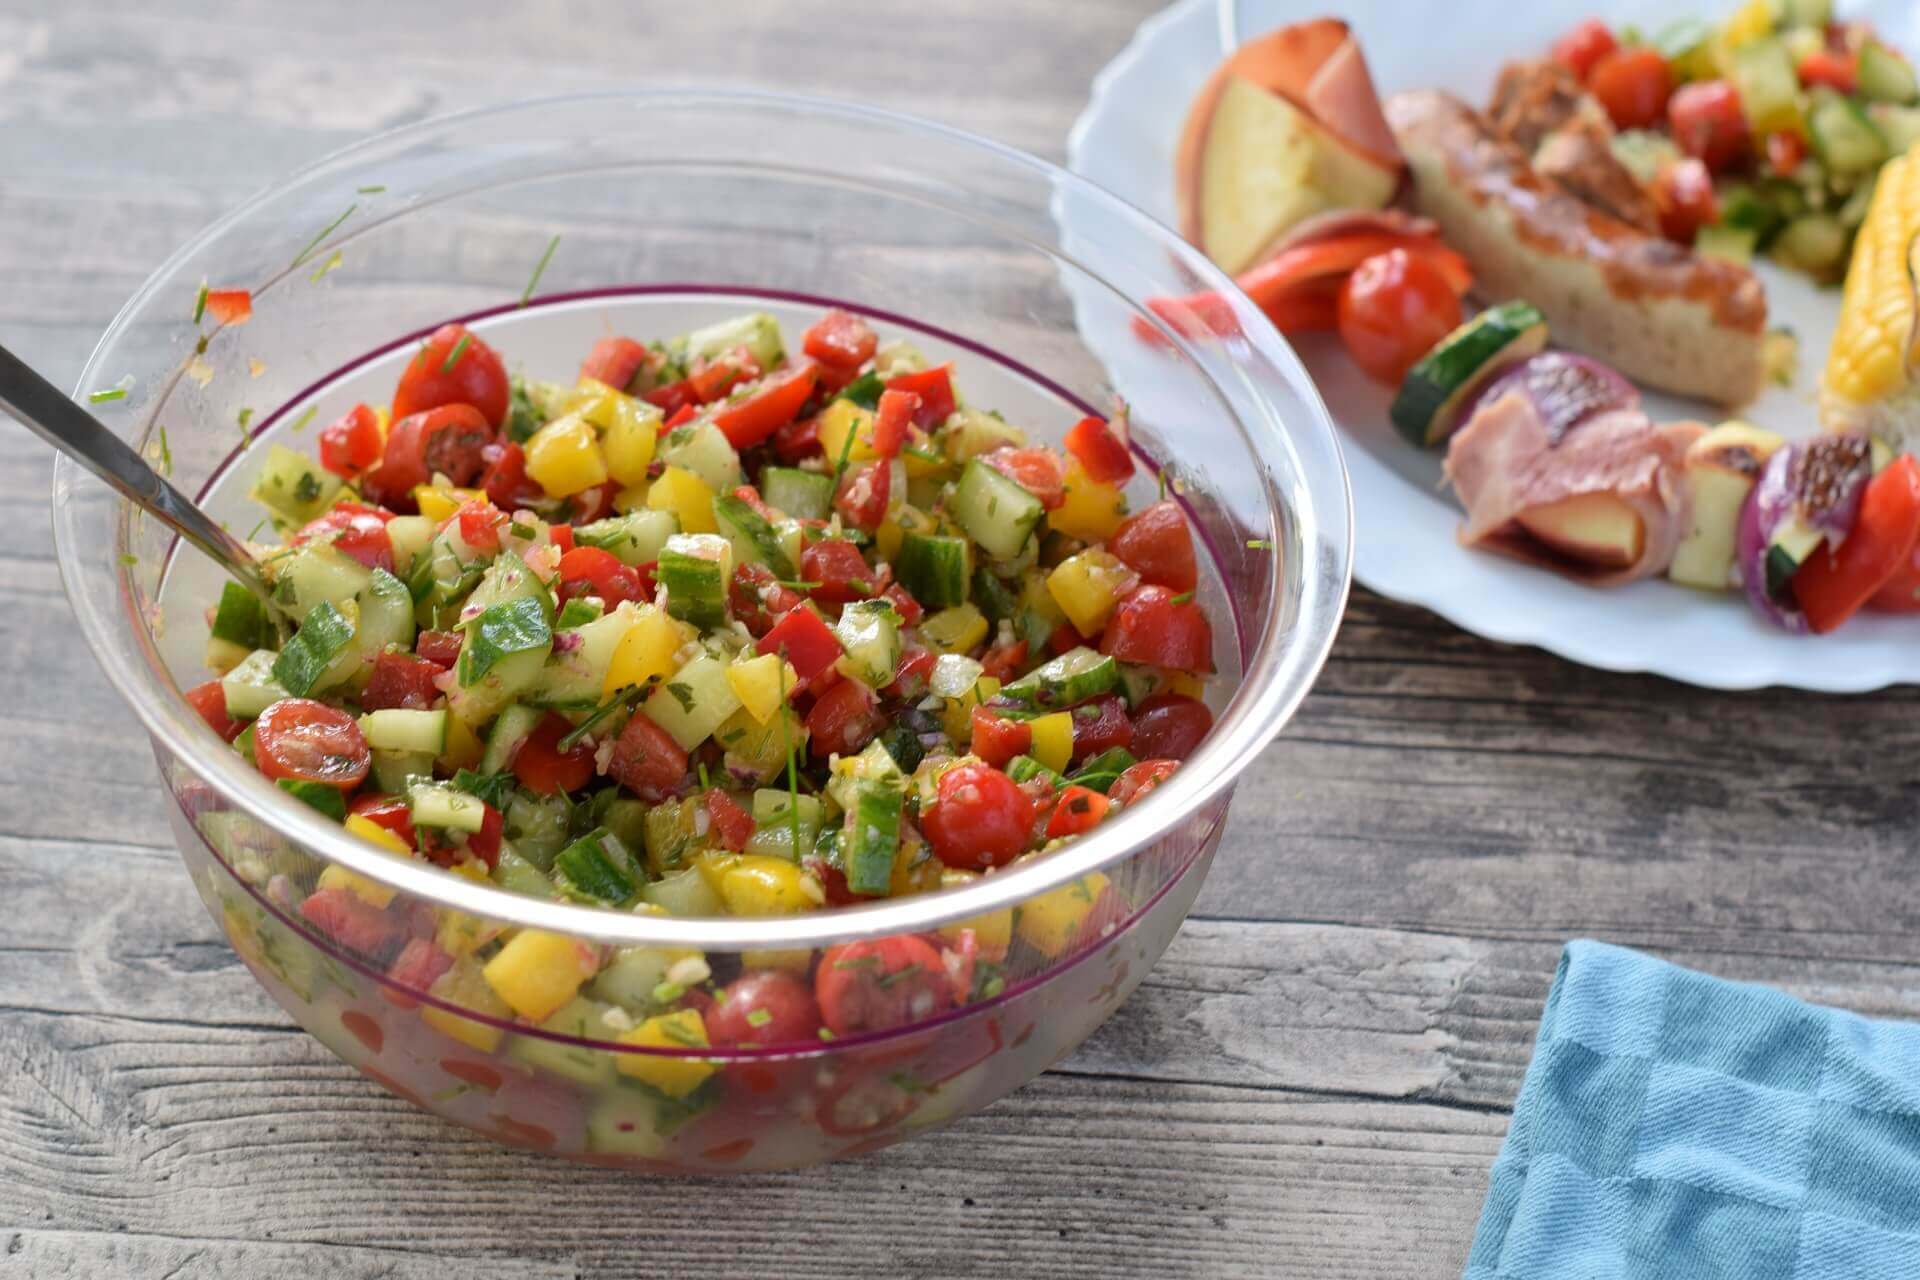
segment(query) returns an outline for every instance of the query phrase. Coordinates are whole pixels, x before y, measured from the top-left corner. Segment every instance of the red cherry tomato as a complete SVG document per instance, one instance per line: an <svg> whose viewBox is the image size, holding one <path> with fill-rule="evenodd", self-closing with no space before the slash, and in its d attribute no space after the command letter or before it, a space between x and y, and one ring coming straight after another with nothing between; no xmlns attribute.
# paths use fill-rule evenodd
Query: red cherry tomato
<svg viewBox="0 0 1920 1280"><path fill-rule="evenodd" d="M589 596L598 597L609 611L622 602L651 600L653 594L644 590L639 574L610 553L598 547L577 546L560 557L558 569L558 592L561 602Z"/></svg>
<svg viewBox="0 0 1920 1280"><path fill-rule="evenodd" d="M1027 721L1001 717L985 707L975 706L971 713L971 753L992 767L1002 769L1011 759L1028 751L1032 743L1032 729Z"/></svg>
<svg viewBox="0 0 1920 1280"><path fill-rule="evenodd" d="M1184 760L1198 747L1212 727L1213 719L1211 712L1204 703L1181 694L1162 693L1145 700L1135 714L1132 750L1140 757Z"/></svg>
<svg viewBox="0 0 1920 1280"><path fill-rule="evenodd" d="M667 732L643 713L637 711L629 719L616 741L608 769L610 775L648 803L658 803L672 794L685 777L688 766L688 755Z"/></svg>
<svg viewBox="0 0 1920 1280"><path fill-rule="evenodd" d="M756 562L745 561L736 566L729 593L731 609L735 617L757 638L764 636L771 628L775 619L803 601L805 597L793 589L780 584L770 569Z"/></svg>
<svg viewBox="0 0 1920 1280"><path fill-rule="evenodd" d="M246 724L227 715L227 704L223 686L219 680L210 680L185 691L184 697L205 722L226 741L233 742L244 730Z"/></svg>
<svg viewBox="0 0 1920 1280"><path fill-rule="evenodd" d="M363 710L399 709L428 711L441 692L433 681L449 668L407 653L389 650L375 658L360 702Z"/></svg>
<svg viewBox="0 0 1920 1280"><path fill-rule="evenodd" d="M878 402L872 434L873 448L880 458L889 459L898 456L907 441L909 432L920 405L920 397L914 393L889 389L883 392Z"/></svg>
<svg viewBox="0 0 1920 1280"><path fill-rule="evenodd" d="M835 753L845 756L856 754L884 727L885 717L880 713L875 695L860 681L844 678L819 695L805 720L810 739L810 749L815 756L824 760Z"/></svg>
<svg viewBox="0 0 1920 1280"><path fill-rule="evenodd" d="M1022 638L1006 645L990 648L981 658L983 674L1005 683L1018 676L1026 663L1028 651L1028 643Z"/></svg>
<svg viewBox="0 0 1920 1280"><path fill-rule="evenodd" d="M1794 173L1805 159L1807 154L1806 142L1799 134L1788 131L1779 131L1766 135L1765 150L1768 169L1776 176L1788 176Z"/></svg>
<svg viewBox="0 0 1920 1280"><path fill-rule="evenodd" d="M391 515L380 509L351 502L341 502L324 515L302 527L290 540L295 546L318 540L330 541L335 549L370 568L379 568L391 573L395 565L391 539L385 526Z"/></svg>
<svg viewBox="0 0 1920 1280"><path fill-rule="evenodd" d="M490 502L501 511L509 512L528 507L543 496L542 491L526 477L524 450L520 444L506 440L495 440L483 446L481 453L484 465L479 484Z"/></svg>
<svg viewBox="0 0 1920 1280"><path fill-rule="evenodd" d="M416 847L416 834L411 819L411 807L405 795L367 794L355 797L349 804L350 812L361 816L395 834L410 848Z"/></svg>
<svg viewBox="0 0 1920 1280"><path fill-rule="evenodd" d="M394 421L443 406L462 405L473 407L489 426L497 429L507 417L510 393L509 379L501 358L490 346L460 323L451 323L436 330L402 372L391 406Z"/></svg>
<svg viewBox="0 0 1920 1280"><path fill-rule="evenodd" d="M1106 421L1097 417L1083 417L1064 437L1065 447L1091 479L1102 484L1122 485L1135 474L1135 463L1125 438Z"/></svg>
<svg viewBox="0 0 1920 1280"><path fill-rule="evenodd" d="M956 404L951 382L951 365L942 365L934 368L898 375L887 380L886 389L915 393L921 401L914 415L915 425L930 431L942 425L955 410Z"/></svg>
<svg viewBox="0 0 1920 1280"><path fill-rule="evenodd" d="M1097 825L1110 809L1112 803L1106 795L1081 785L1071 785L1063 791L1046 827L1045 838L1054 839L1081 834Z"/></svg>
<svg viewBox="0 0 1920 1280"><path fill-rule="evenodd" d="M793 421L779 428L772 438L772 444L775 452L783 462L791 465L813 456L821 456L823 449L819 437L819 422L817 417L808 417Z"/></svg>
<svg viewBox="0 0 1920 1280"><path fill-rule="evenodd" d="M1113 748L1128 748L1133 745L1136 734L1136 726L1127 711L1125 702L1117 695L1108 694L1073 708L1071 714L1073 733L1073 755L1075 759L1084 759Z"/></svg>
<svg viewBox="0 0 1920 1280"><path fill-rule="evenodd" d="M1122 661L1167 667L1202 674L1213 671L1211 629L1203 611L1192 600L1179 601L1174 593L1163 587L1150 585L1137 588L1120 602L1102 637L1101 651Z"/></svg>
<svg viewBox="0 0 1920 1280"><path fill-rule="evenodd" d="M765 380L758 389L737 402L730 403L713 414L713 422L736 449L743 449L763 442L780 428L793 421L812 394L817 380L816 367L810 363L803 363L784 375L774 375Z"/></svg>
<svg viewBox="0 0 1920 1280"><path fill-rule="evenodd" d="M428 483L435 473L444 475L455 487L470 487L485 471L484 447L492 440L494 433L481 413L469 405L454 404L434 408L396 420L388 436L382 464L374 474L384 495L399 495L411 505L410 493L416 486Z"/></svg>
<svg viewBox="0 0 1920 1280"><path fill-rule="evenodd" d="M1852 94L1857 86L1858 78L1859 55L1857 51L1841 51L1823 48L1812 51L1802 58L1797 69L1799 79L1804 86L1826 86L1844 94Z"/></svg>
<svg viewBox="0 0 1920 1280"><path fill-rule="evenodd" d="M837 945L824 950L815 979L815 991L823 1021L837 1037L889 1030L933 1017L952 1005L952 995L938 951L923 940L911 934Z"/></svg>
<svg viewBox="0 0 1920 1280"><path fill-rule="evenodd" d="M716 788L707 791L703 798L710 821L710 830L722 847L733 852L741 852L754 832L755 824L752 814L725 791Z"/></svg>
<svg viewBox="0 0 1920 1280"><path fill-rule="evenodd" d="M834 308L804 334L803 343L805 354L825 364L844 369L854 369L872 357L878 346L878 336L865 320L839 308Z"/></svg>
<svg viewBox="0 0 1920 1280"><path fill-rule="evenodd" d="M1665 59L1655 50L1643 46L1617 49L1602 56L1592 68L1586 86L1601 103L1616 126L1621 129L1645 129L1655 127L1663 117L1672 85L1672 76Z"/></svg>
<svg viewBox="0 0 1920 1280"><path fill-rule="evenodd" d="M985 764L969 763L950 769L940 777L935 805L921 816L921 826L937 856L950 867L977 870L1007 863L1026 849L1036 817L1032 800L1005 774Z"/></svg>
<svg viewBox="0 0 1920 1280"><path fill-rule="evenodd" d="M1109 789L1108 798L1114 804L1123 805L1135 802L1146 795L1177 770L1178 761L1159 759L1151 759L1142 761L1124 770Z"/></svg>
<svg viewBox="0 0 1920 1280"><path fill-rule="evenodd" d="M1747 152L1749 133L1737 89L1726 79L1686 83L1674 92L1668 104L1668 118L1673 138L1683 152L1700 160L1711 170L1720 171L1737 163Z"/></svg>
<svg viewBox="0 0 1920 1280"><path fill-rule="evenodd" d="M728 395L734 387L757 380L762 372L758 364L744 348L737 348L696 363L687 380L694 394L702 404L715 402Z"/></svg>
<svg viewBox="0 0 1920 1280"><path fill-rule="evenodd" d="M339 419L321 430L319 437L319 459L324 467L342 477L352 479L381 459L384 440L377 414L366 404L357 404Z"/></svg>
<svg viewBox="0 0 1920 1280"><path fill-rule="evenodd" d="M1717 198L1706 166L1698 159L1687 157L1668 164L1660 172L1653 186L1652 193L1664 236L1677 243L1691 245L1700 228L1714 223L1718 216Z"/></svg>
<svg viewBox="0 0 1920 1280"><path fill-rule="evenodd" d="M1605 23L1595 17L1581 22L1554 43L1551 49L1551 58L1567 67L1584 82L1599 61L1618 47L1617 41Z"/></svg>
<svg viewBox="0 0 1920 1280"><path fill-rule="evenodd" d="M577 742L568 750L561 751L559 742L574 727L559 715L547 713L512 756L511 767L520 783L538 795L551 795L577 791L594 778L594 749L583 741Z"/></svg>
<svg viewBox="0 0 1920 1280"><path fill-rule="evenodd" d="M415 653L420 657L445 669L451 669L457 661L463 639L458 632L423 630L416 636Z"/></svg>
<svg viewBox="0 0 1920 1280"><path fill-rule="evenodd" d="M910 643L905 648L897 664L893 682L886 687L885 692L889 697L904 699L918 699L926 692L928 680L938 657L931 651ZM897 588L889 588L890 592Z"/></svg>
<svg viewBox="0 0 1920 1280"><path fill-rule="evenodd" d="M709 1042L716 1046L738 1047L798 1043L818 1043L818 1033L823 1023L814 991L804 979L778 969L746 972L725 987L704 1019Z"/></svg>
<svg viewBox="0 0 1920 1280"><path fill-rule="evenodd" d="M579 373L580 379L593 379L624 392L648 362L650 353L645 345L631 338L619 336L598 338L581 364Z"/></svg>
<svg viewBox="0 0 1920 1280"><path fill-rule="evenodd" d="M471 500L464 503L439 527L443 530L450 526L457 527L460 539L470 548L486 554L497 553L501 545L501 531L508 522L504 514L487 500Z"/></svg>
<svg viewBox="0 0 1920 1280"><path fill-rule="evenodd" d="M757 653L782 653L793 666L801 684L808 684L833 667L843 649L836 635L813 609L802 605L787 610L757 643Z"/></svg>
<svg viewBox="0 0 1920 1280"><path fill-rule="evenodd" d="M891 465L883 458L849 467L844 475L833 501L834 509L848 525L870 533L878 529L884 518L890 501Z"/></svg>
<svg viewBox="0 0 1920 1280"><path fill-rule="evenodd" d="M1342 341L1356 363L1372 378L1397 387L1408 369L1462 321L1459 298L1442 272L1426 257L1401 248L1363 260L1340 289L1336 320Z"/></svg>
<svg viewBox="0 0 1920 1280"><path fill-rule="evenodd" d="M1058 456L1048 449L1035 447L1017 448L1008 446L993 450L982 458L983 462L1004 474L1042 503L1047 510L1057 509L1064 500L1064 471Z"/></svg>
<svg viewBox="0 0 1920 1280"><path fill-rule="evenodd" d="M690 380L684 379L645 392L642 398L662 409L666 418L664 426L669 427L679 425L678 416L684 411L690 415L699 402Z"/></svg>
<svg viewBox="0 0 1920 1280"><path fill-rule="evenodd" d="M803 550L801 568L803 581L820 584L810 589L811 598L824 603L844 603L873 597L878 586L878 575L853 543L843 539L828 539L808 544Z"/></svg>
<svg viewBox="0 0 1920 1280"><path fill-rule="evenodd" d="M1175 501L1167 499L1155 503L1124 521L1109 541L1109 550L1148 582L1167 587L1177 592L1193 590L1197 583L1197 568L1191 530L1183 511Z"/></svg>
<svg viewBox="0 0 1920 1280"><path fill-rule="evenodd" d="M352 791L367 775L371 761L371 753L354 716L317 701L304 698L284 698L268 706L255 723L254 754L259 769L267 778L309 781Z"/></svg>

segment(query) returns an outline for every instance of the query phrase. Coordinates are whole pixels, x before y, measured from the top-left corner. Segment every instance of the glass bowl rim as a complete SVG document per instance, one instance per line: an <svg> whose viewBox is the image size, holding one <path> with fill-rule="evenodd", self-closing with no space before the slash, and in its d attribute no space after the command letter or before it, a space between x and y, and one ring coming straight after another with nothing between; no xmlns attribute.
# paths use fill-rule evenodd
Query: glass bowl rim
<svg viewBox="0 0 1920 1280"><path fill-rule="evenodd" d="M73 488L98 483L63 455L54 461L52 505L57 563L64 587L95 659L158 745L231 803L307 852L439 906L511 924L606 942L718 950L795 949L928 930L1017 904L1149 850L1226 789L1293 713L1315 680L1333 644L1350 586L1354 518L1349 482L1330 414L1296 353L1223 272L1165 225L1089 180L1029 153L967 131L899 112L824 98L759 91L681 88L584 93L526 98L438 116L356 140L267 185L192 237L158 266L121 308L94 347L76 383L75 399L96 382L107 354L178 271L280 198L417 140L503 118L621 103L634 110L776 111L934 139L1046 182L1055 222L1064 191L1089 200L1159 243L1187 273L1226 300L1240 326L1234 363L1267 360L1300 398L1312 422L1291 424L1315 455L1304 458L1272 413L1229 415L1256 457L1274 449L1290 458L1302 503L1288 504L1298 536L1299 608L1290 634L1281 632L1271 611L1261 622L1238 685L1213 732L1192 759L1129 812L1054 852L1011 865L960 888L830 910L771 917L668 917L527 897L420 862L394 858L284 794L203 729L134 619L129 564L113 555L112 609L84 584L106 567L87 558ZM1139 304L1056 244L1032 242L1033 249ZM1263 468L1271 538L1281 539L1278 485ZM348 239L440 202L413 202L387 219L363 224ZM116 629L127 628L146 661L136 662L117 647ZM123 551L132 506L121 498L113 506ZM149 431L166 401L163 395L136 429ZM1187 354L1189 342L1160 322L1161 334ZM439 198L469 197L481 186Z"/></svg>

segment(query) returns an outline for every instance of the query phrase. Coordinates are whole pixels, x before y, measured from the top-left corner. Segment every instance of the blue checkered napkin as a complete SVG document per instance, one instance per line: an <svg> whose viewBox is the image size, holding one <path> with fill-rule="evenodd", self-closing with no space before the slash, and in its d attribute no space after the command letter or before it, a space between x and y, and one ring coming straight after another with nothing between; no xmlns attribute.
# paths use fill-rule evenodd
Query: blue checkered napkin
<svg viewBox="0 0 1920 1280"><path fill-rule="evenodd" d="M1878 1022L1800 1002L1777 991L1708 977L1629 950L1577 940L1563 954L1505 1144L1495 1165L1464 1280L1849 1280L1920 1277L1920 1026Z"/></svg>

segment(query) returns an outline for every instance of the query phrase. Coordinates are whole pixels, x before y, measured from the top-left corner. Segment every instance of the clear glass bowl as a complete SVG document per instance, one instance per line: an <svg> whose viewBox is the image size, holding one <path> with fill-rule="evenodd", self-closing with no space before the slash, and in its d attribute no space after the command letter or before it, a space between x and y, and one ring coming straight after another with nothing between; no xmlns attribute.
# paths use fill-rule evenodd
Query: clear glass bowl
<svg viewBox="0 0 1920 1280"><path fill-rule="evenodd" d="M96 411L241 532L250 527L246 447L269 439L311 450L310 421L326 422L368 385L378 401L420 334L463 315L533 376L566 378L589 336L612 330L655 335L754 306L784 310L789 334L822 294L883 316L880 327L959 354L961 386L973 400L1018 410L1033 436L1056 440L1087 406L1128 399L1144 468L1128 495L1138 505L1164 480L1188 506L1208 551L1200 596L1216 621L1215 733L1166 784L1079 842L966 885L839 911L766 918L661 918L517 896L365 845L278 791L201 725L178 691L203 679L204 610L219 579L198 556L64 459L55 470L54 509L60 567L89 644L151 733L180 846L203 899L261 983L299 1022L351 1064L421 1106L504 1141L589 1160L672 1172L792 1167L871 1150L985 1106L1067 1054L1125 999L1178 930L1211 861L1234 780L1296 708L1328 652L1347 593L1351 520L1344 472L1327 414L1291 350L1239 294L1230 295L1238 333L1189 341L1154 319L1144 302L1229 284L1172 232L1067 172L990 142L886 112L768 95L666 91L535 101L417 125L350 148L273 187L207 230L162 267L116 317L85 370L79 392L125 387ZM528 1026L442 980L426 990L391 958L406 937L429 934L469 955L528 929L627 953L633 974L779 968L816 976L857 940L916 935L938 954L957 994L922 1001L909 1024L834 1040L730 1050L622 1045L594 985L552 1021ZM361 899L389 900L377 936L342 940L313 927L299 907L322 875L358 874ZM252 320L224 328L194 314L201 284L252 289Z"/></svg>

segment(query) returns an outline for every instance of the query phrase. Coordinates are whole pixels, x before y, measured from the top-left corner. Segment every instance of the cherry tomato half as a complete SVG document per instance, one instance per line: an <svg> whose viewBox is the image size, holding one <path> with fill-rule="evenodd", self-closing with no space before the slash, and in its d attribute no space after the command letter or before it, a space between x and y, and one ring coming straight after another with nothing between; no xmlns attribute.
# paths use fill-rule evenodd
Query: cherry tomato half
<svg viewBox="0 0 1920 1280"><path fill-rule="evenodd" d="M842 679L820 695L808 713L805 721L813 754L823 760L835 753L845 756L857 754L884 727L885 717L880 713L875 695L861 681Z"/></svg>
<svg viewBox="0 0 1920 1280"><path fill-rule="evenodd" d="M1107 421L1093 416L1083 418L1068 431L1063 443L1091 479L1102 484L1123 485L1135 474L1135 463L1124 435Z"/></svg>
<svg viewBox="0 0 1920 1280"><path fill-rule="evenodd" d="M1137 588L1120 602L1103 635L1100 651L1121 661L1167 667L1197 673L1210 673L1213 668L1210 624L1197 604L1180 598L1164 587L1148 585Z"/></svg>
<svg viewBox="0 0 1920 1280"><path fill-rule="evenodd" d="M971 711L971 739L970 752L991 767L1001 769L1012 759L1028 751L1032 743L1032 731L1028 721L1002 717L986 707L976 706Z"/></svg>
<svg viewBox="0 0 1920 1280"><path fill-rule="evenodd" d="M560 740L572 730L572 725L559 715L548 713L539 722L513 755L511 767L520 783L541 796L577 791L594 777L594 749L582 740L563 752L559 746Z"/></svg>
<svg viewBox="0 0 1920 1280"><path fill-rule="evenodd" d="M357 404L339 419L322 429L319 435L319 460L325 468L344 478L351 479L380 460L383 452L384 440L377 414L366 404Z"/></svg>
<svg viewBox="0 0 1920 1280"><path fill-rule="evenodd" d="M1668 104L1668 118L1674 140L1684 153L1700 160L1712 171L1721 171L1737 163L1748 151L1749 131L1737 89L1727 79L1687 83L1674 92Z"/></svg>
<svg viewBox="0 0 1920 1280"><path fill-rule="evenodd" d="M1212 727L1213 717L1206 704L1182 694L1162 693L1146 699L1135 713L1132 749L1140 757L1183 760L1198 747Z"/></svg>
<svg viewBox="0 0 1920 1280"><path fill-rule="evenodd" d="M950 867L977 870L1007 863L1026 849L1035 819L1034 803L1005 773L979 762L955 766L940 776L934 806L921 817L921 826L937 856Z"/></svg>
<svg viewBox="0 0 1920 1280"><path fill-rule="evenodd" d="M1672 87L1672 76L1666 61L1655 49L1641 46L1614 50L1601 57L1592 68L1586 85L1601 103L1618 129L1645 129L1655 127L1663 117Z"/></svg>
<svg viewBox="0 0 1920 1280"><path fill-rule="evenodd" d="M391 539L385 527L390 515L383 510L351 502L340 502L324 515L305 525L292 536L291 543L298 545L317 540L329 540L335 549L370 568L379 568L391 573L395 565Z"/></svg>
<svg viewBox="0 0 1920 1280"><path fill-rule="evenodd" d="M1440 269L1425 257L1400 247L1367 259L1354 270L1340 290L1337 307L1337 324L1341 339L1357 364L1371 377L1397 387L1409 369L1439 341L1460 324L1462 316L1459 298Z"/></svg>
<svg viewBox="0 0 1920 1280"><path fill-rule="evenodd" d="M887 1030L934 1016L952 1005L952 995L939 954L925 941L910 934L832 946L824 950L815 979L815 992L825 1026L837 1036Z"/></svg>
<svg viewBox="0 0 1920 1280"><path fill-rule="evenodd" d="M1140 762L1123 771L1106 793L1111 803L1123 805L1135 802L1146 795L1177 770L1179 762L1165 759L1149 759Z"/></svg>
<svg viewBox="0 0 1920 1280"><path fill-rule="evenodd" d="M484 447L493 439L493 431L479 410L467 405L456 404L432 408L397 420L389 433L382 464L375 473L382 495L397 496L411 504L410 492L417 486L428 483L435 473L444 475L457 487L470 487L485 471Z"/></svg>
<svg viewBox="0 0 1920 1280"><path fill-rule="evenodd" d="M465 405L475 409L490 427L498 428L508 413L510 390L508 376L499 354L462 324L450 323L435 331L403 370L393 398L392 414L395 421L442 406Z"/></svg>
<svg viewBox="0 0 1920 1280"><path fill-rule="evenodd" d="M804 979L778 969L746 972L725 987L704 1020L709 1042L716 1046L761 1046L790 1043L817 1043L822 1020L814 991Z"/></svg>
<svg viewBox="0 0 1920 1280"><path fill-rule="evenodd" d="M878 344L877 334L865 320L839 308L834 308L804 334L803 349L807 355L822 363L844 369L855 369L874 355Z"/></svg>
<svg viewBox="0 0 1920 1280"><path fill-rule="evenodd" d="M1109 550L1148 582L1171 588L1176 592L1193 590L1197 583L1197 569L1191 530L1183 512L1175 500L1165 499L1151 505L1124 521L1109 541Z"/></svg>
<svg viewBox="0 0 1920 1280"><path fill-rule="evenodd" d="M608 610L628 601L644 602L651 599L652 593L644 590L639 573L602 548L577 545L560 558L558 569L558 593L562 602L588 596L597 596Z"/></svg>
<svg viewBox="0 0 1920 1280"><path fill-rule="evenodd" d="M269 778L308 781L351 791L367 776L371 761L371 752L354 717L318 701L304 698L284 698L268 706L255 723L254 752L259 770Z"/></svg>
<svg viewBox="0 0 1920 1280"><path fill-rule="evenodd" d="M217 680L210 680L185 691L184 697L205 722L226 741L232 742L243 732L246 724L229 716L223 684Z"/></svg>
<svg viewBox="0 0 1920 1280"><path fill-rule="evenodd" d="M636 712L629 719L616 741L608 769L609 775L650 803L658 803L673 793L685 777L688 766L688 756L671 735L644 714Z"/></svg>
<svg viewBox="0 0 1920 1280"><path fill-rule="evenodd" d="M765 380L759 389L735 403L730 403L714 413L713 422L737 450L761 443L783 426L793 421L812 394L817 381L816 367L810 363L804 363L784 375L775 375Z"/></svg>

